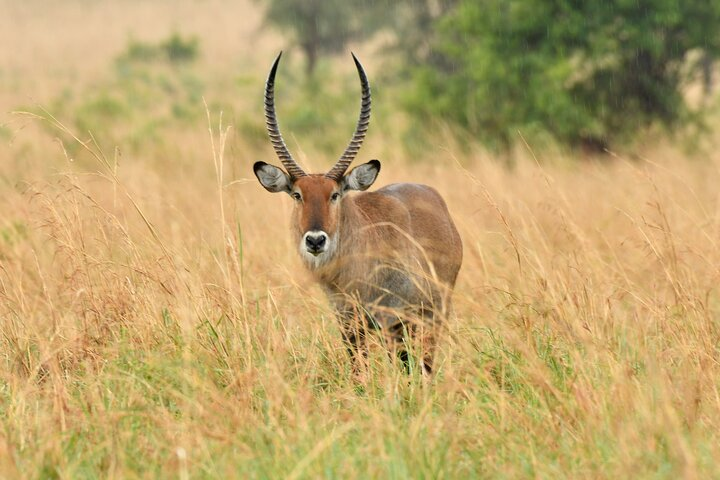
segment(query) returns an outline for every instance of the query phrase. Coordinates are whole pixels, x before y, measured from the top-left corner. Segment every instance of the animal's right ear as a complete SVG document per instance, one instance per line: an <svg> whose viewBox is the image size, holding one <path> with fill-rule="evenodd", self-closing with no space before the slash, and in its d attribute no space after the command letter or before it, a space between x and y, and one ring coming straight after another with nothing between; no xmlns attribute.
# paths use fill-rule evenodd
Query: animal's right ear
<svg viewBox="0 0 720 480"><path fill-rule="evenodd" d="M264 162L259 161L254 164L253 168L254 172L260 183L265 189L272 193L283 192L290 193L293 182L289 175L279 168Z"/></svg>

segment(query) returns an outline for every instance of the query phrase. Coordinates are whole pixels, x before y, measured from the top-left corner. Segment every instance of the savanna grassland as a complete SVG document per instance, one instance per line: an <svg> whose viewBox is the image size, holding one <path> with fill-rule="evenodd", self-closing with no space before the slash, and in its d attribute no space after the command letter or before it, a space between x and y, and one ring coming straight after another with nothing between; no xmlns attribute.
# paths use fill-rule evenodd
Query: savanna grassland
<svg viewBox="0 0 720 480"><path fill-rule="evenodd" d="M249 1L55 2L0 1L0 311L0 477L7 478L524 478L720 478L720 158L713 137L692 154L659 135L627 152L592 159L578 153L549 153L520 142L512 165L439 130L433 138L412 140L413 119L395 111L401 86L386 79L393 58L379 55L383 42L354 46L374 85L374 117L359 161L381 158L384 167L376 186L404 180L431 184L445 196L464 241L464 260L455 295L455 313L445 327L432 379L405 373L377 347L363 377L354 376L328 303L303 269L287 230L292 199L264 192L251 173L254 160L276 161L264 134L261 93L267 69L278 50L289 46L278 32L263 28L261 9ZM304 87L301 55L290 47L278 77L278 109L286 140L300 162L315 171L328 168L348 141L357 115L359 87L348 55L321 63L318 86Z"/></svg>

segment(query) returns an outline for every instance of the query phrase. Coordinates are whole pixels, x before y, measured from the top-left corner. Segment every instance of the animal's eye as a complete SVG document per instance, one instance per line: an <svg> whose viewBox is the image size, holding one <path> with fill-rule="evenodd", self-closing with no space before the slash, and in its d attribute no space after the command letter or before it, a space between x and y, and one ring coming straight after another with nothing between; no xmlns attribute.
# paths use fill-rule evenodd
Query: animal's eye
<svg viewBox="0 0 720 480"><path fill-rule="evenodd" d="M291 195L293 199L297 201L301 201L302 199L301 194L298 192L292 192L292 194Z"/></svg>
<svg viewBox="0 0 720 480"><path fill-rule="evenodd" d="M331 201L335 202L336 201L340 198L340 193L336 192L331 195Z"/></svg>

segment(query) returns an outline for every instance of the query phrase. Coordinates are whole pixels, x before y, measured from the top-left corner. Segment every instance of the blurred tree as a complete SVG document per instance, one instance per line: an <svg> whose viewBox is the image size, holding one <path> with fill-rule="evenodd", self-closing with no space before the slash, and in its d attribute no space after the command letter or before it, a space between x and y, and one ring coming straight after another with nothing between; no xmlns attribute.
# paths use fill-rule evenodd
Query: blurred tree
<svg viewBox="0 0 720 480"><path fill-rule="evenodd" d="M714 66L714 61L713 57L711 53L706 51L703 55L701 59L701 64L703 83L703 92L706 100L712 96L714 84L713 72Z"/></svg>
<svg viewBox="0 0 720 480"><path fill-rule="evenodd" d="M284 32L291 34L302 49L306 57L306 71L309 76L314 72L318 58L322 54L341 52L351 40L367 37L392 20L390 12L393 8L393 2L368 0L359 2L349 2L345 0L260 0L267 4L266 19Z"/></svg>
<svg viewBox="0 0 720 480"><path fill-rule="evenodd" d="M442 55L433 48L432 36L428 33L432 32L436 21L449 13L459 0L395 0L395 14L392 25L397 37L396 44L397 50L401 51L408 65L413 66L420 64L430 64L440 68L443 62Z"/></svg>
<svg viewBox="0 0 720 480"><path fill-rule="evenodd" d="M668 127L687 117L688 111L681 91L683 82L702 69L702 62L688 63L688 52L695 50L716 54L720 47L720 2L701 0L605 0L599 3L576 0L461 0L433 23L425 54L429 61L412 69L415 87L409 104L416 113L430 114L459 123L487 144L505 148L516 140L518 130L527 136L549 134L561 142L603 149L608 143L628 138L639 129L657 121Z"/></svg>

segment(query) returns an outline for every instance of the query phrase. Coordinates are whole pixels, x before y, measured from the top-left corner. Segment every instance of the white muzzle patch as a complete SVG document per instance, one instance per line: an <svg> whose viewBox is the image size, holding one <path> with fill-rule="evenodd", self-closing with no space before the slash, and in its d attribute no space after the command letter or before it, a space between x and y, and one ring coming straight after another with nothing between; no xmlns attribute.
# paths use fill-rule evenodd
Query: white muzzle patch
<svg viewBox="0 0 720 480"><path fill-rule="evenodd" d="M326 262L332 255L336 247L336 242L325 232L321 230L313 230L305 233L302 238L299 247L301 255L310 268L317 268Z"/></svg>

